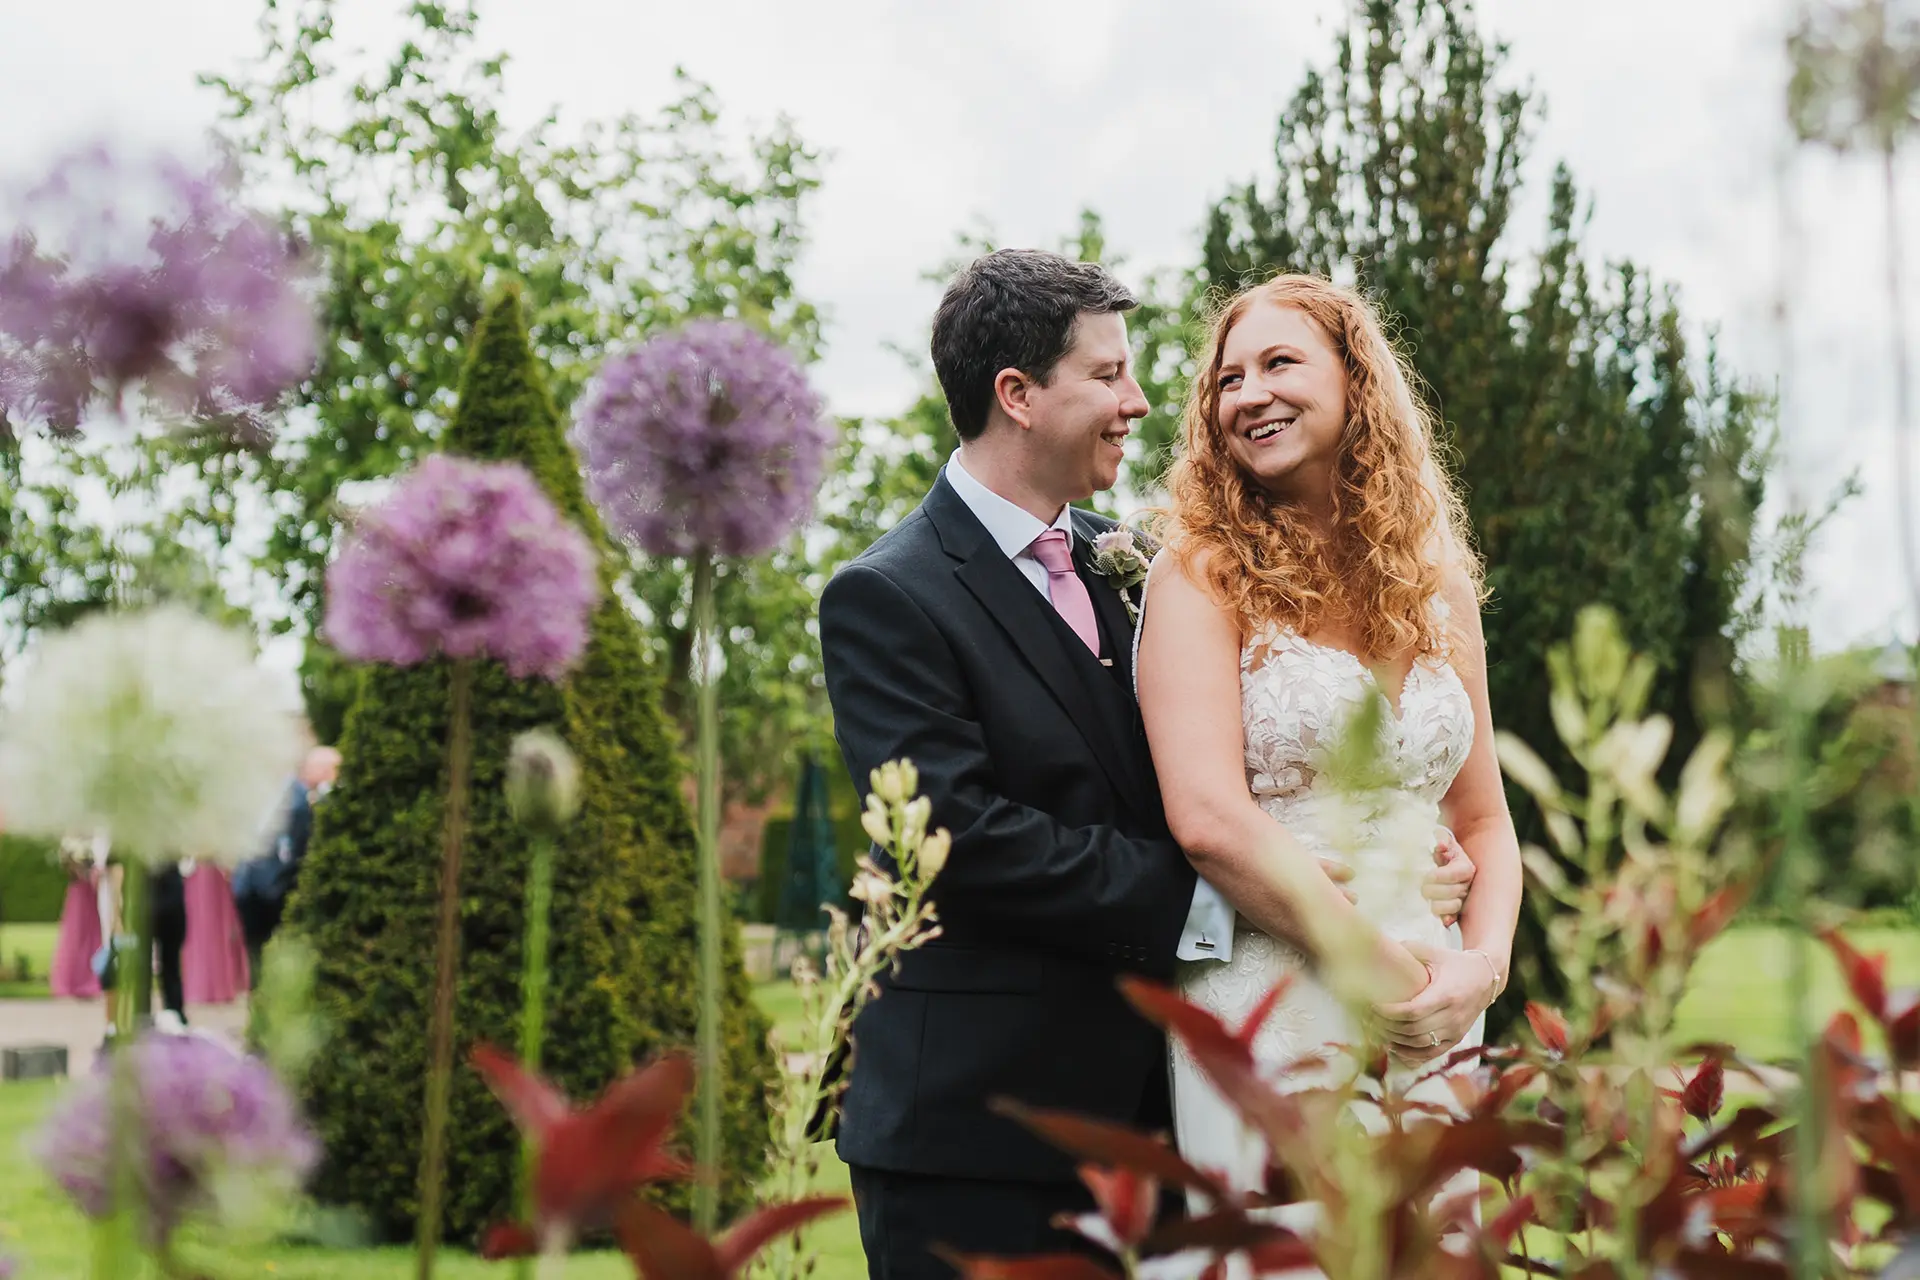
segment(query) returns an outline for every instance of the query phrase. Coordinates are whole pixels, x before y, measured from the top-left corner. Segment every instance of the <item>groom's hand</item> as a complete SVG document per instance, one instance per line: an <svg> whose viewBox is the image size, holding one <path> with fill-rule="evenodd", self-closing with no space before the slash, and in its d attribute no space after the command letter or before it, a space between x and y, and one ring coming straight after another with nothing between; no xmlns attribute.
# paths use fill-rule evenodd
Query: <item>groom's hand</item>
<svg viewBox="0 0 1920 1280"><path fill-rule="evenodd" d="M1432 852L1435 865L1423 882L1423 894L1429 901L1432 911L1446 925L1451 926L1458 921L1476 873L1475 865L1459 844L1450 830L1441 829L1443 833Z"/></svg>

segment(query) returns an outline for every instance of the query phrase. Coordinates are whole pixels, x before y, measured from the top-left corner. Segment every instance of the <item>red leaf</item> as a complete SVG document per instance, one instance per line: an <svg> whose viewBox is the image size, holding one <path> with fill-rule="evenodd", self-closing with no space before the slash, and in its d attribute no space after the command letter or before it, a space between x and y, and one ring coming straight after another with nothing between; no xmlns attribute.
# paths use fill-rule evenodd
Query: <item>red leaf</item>
<svg viewBox="0 0 1920 1280"><path fill-rule="evenodd" d="M1897 1181L1902 1218L1920 1213L1920 1137L1896 1113L1891 1100L1881 1095L1863 1106L1855 1124L1856 1134L1875 1158L1884 1164Z"/></svg>
<svg viewBox="0 0 1920 1280"><path fill-rule="evenodd" d="M1671 1274L1691 1280L1789 1280L1795 1273L1783 1263L1750 1256L1739 1256L1696 1249L1682 1252L1675 1256L1668 1268Z"/></svg>
<svg viewBox="0 0 1920 1280"><path fill-rule="evenodd" d="M1184 1044L1211 1083L1251 1125L1276 1145L1292 1140L1300 1119L1299 1106L1261 1079L1250 1048L1207 1011L1187 1002L1172 990L1130 976L1119 981L1123 994L1148 1021L1165 1029Z"/></svg>
<svg viewBox="0 0 1920 1280"><path fill-rule="evenodd" d="M1404 1160L1396 1155L1390 1164L1406 1178L1404 1195L1421 1195L1435 1188L1462 1170L1474 1169L1505 1183L1521 1170L1520 1147L1552 1147L1560 1138L1558 1131L1537 1122L1509 1121L1490 1116L1476 1116L1452 1124L1427 1126L1407 1131L1399 1142L1390 1144L1412 1158Z"/></svg>
<svg viewBox="0 0 1920 1280"><path fill-rule="evenodd" d="M1526 1193L1512 1200L1481 1232L1481 1238L1503 1248L1521 1229L1534 1219L1535 1203L1532 1193Z"/></svg>
<svg viewBox="0 0 1920 1280"><path fill-rule="evenodd" d="M842 1197L817 1197L764 1207L734 1224L714 1248L716 1259L724 1275L733 1276L771 1240L794 1231L810 1221L846 1207L848 1202Z"/></svg>
<svg viewBox="0 0 1920 1280"><path fill-rule="evenodd" d="M1202 1051L1226 1065L1242 1066L1250 1073L1254 1063L1251 1048L1209 1012L1186 1001L1171 989L1133 977L1124 977L1119 982L1122 993L1149 1021L1175 1035L1197 1054Z"/></svg>
<svg viewBox="0 0 1920 1280"><path fill-rule="evenodd" d="M1316 1258L1308 1242L1296 1235L1287 1234L1246 1251L1254 1275L1268 1275L1309 1267L1315 1264Z"/></svg>
<svg viewBox="0 0 1920 1280"><path fill-rule="evenodd" d="M1885 980L1887 957L1884 953L1870 956L1859 953L1838 931L1830 931L1821 935L1840 963L1843 974L1855 999L1876 1022L1885 1022L1887 994Z"/></svg>
<svg viewBox="0 0 1920 1280"><path fill-rule="evenodd" d="M535 1177L535 1202L541 1219L588 1227L612 1219L638 1185L680 1167L660 1150L693 1082L692 1060L680 1053L662 1057L612 1085L592 1107L553 1127L540 1151Z"/></svg>
<svg viewBox="0 0 1920 1280"><path fill-rule="evenodd" d="M1688 926L1688 938L1691 948L1697 951L1724 930L1744 903L1747 893L1744 887L1728 886L1713 894L1694 915Z"/></svg>
<svg viewBox="0 0 1920 1280"><path fill-rule="evenodd" d="M1699 1068L1680 1095L1680 1101L1687 1114L1703 1123L1710 1121L1720 1108L1724 1099L1724 1067L1718 1058L1709 1058Z"/></svg>
<svg viewBox="0 0 1920 1280"><path fill-rule="evenodd" d="M935 1245L932 1252L953 1267L964 1280L1118 1280L1115 1273L1084 1255L1065 1254L1010 1258L963 1254Z"/></svg>
<svg viewBox="0 0 1920 1280"><path fill-rule="evenodd" d="M1680 1160L1690 1163L1721 1147L1728 1147L1741 1154L1764 1131L1778 1122L1779 1116L1771 1110L1759 1107L1743 1107L1729 1121L1681 1149Z"/></svg>
<svg viewBox="0 0 1920 1280"><path fill-rule="evenodd" d="M1909 1070L1920 1064L1920 992L1904 991L1896 997L1890 997L1888 1001L1886 1031L1891 1055L1897 1068Z"/></svg>
<svg viewBox="0 0 1920 1280"><path fill-rule="evenodd" d="M1003 1097L990 1101L990 1109L1017 1121L1057 1148L1081 1160L1116 1169L1129 1169L1153 1178L1164 1184L1197 1190L1217 1199L1227 1197L1227 1189L1215 1176L1197 1169L1180 1158L1166 1143L1115 1124L1060 1111L1031 1108Z"/></svg>
<svg viewBox="0 0 1920 1280"><path fill-rule="evenodd" d="M1159 1186L1154 1178L1126 1168L1114 1169L1086 1163L1079 1168L1080 1177L1090 1190L1100 1211L1116 1238L1130 1248L1138 1245L1152 1228L1157 1207Z"/></svg>
<svg viewBox="0 0 1920 1280"><path fill-rule="evenodd" d="M1175 1219L1152 1233L1140 1249L1142 1256L1153 1257L1195 1248L1204 1248L1217 1254L1237 1252L1252 1248L1278 1237L1291 1236L1292 1231L1272 1223L1255 1220L1239 1209L1229 1208L1198 1217Z"/></svg>
<svg viewBox="0 0 1920 1280"><path fill-rule="evenodd" d="M637 1199L627 1204L614 1228L621 1247L647 1280L730 1280L767 1242L798 1229L807 1222L847 1205L843 1197L820 1197L767 1207L734 1224L715 1246L659 1208Z"/></svg>
<svg viewBox="0 0 1920 1280"><path fill-rule="evenodd" d="M1565 1057L1569 1044L1569 1028L1564 1018L1558 1011L1537 1002L1528 1002L1525 1008L1527 1018L1537 1039L1547 1051L1557 1057Z"/></svg>
<svg viewBox="0 0 1920 1280"><path fill-rule="evenodd" d="M615 1234L621 1248L645 1280L725 1280L725 1273L712 1245L691 1228L644 1200L635 1199L627 1205L615 1223Z"/></svg>
<svg viewBox="0 0 1920 1280"><path fill-rule="evenodd" d="M544 1138L548 1131L568 1117L571 1110L565 1097L542 1078L525 1070L518 1061L490 1044L477 1043L469 1054L473 1064L522 1132L537 1141Z"/></svg>
<svg viewBox="0 0 1920 1280"><path fill-rule="evenodd" d="M1522 1090L1534 1081L1539 1074L1539 1068L1531 1065L1520 1065L1503 1070L1473 1108L1475 1115L1490 1116L1503 1114Z"/></svg>
<svg viewBox="0 0 1920 1280"><path fill-rule="evenodd" d="M1287 975L1280 978L1247 1016L1235 1037L1251 1049L1261 1029L1292 983L1292 975Z"/></svg>
<svg viewBox="0 0 1920 1280"><path fill-rule="evenodd" d="M503 1223L488 1227L483 1233L479 1248L480 1256L488 1261L537 1256L539 1252L539 1240L530 1228L521 1223Z"/></svg>

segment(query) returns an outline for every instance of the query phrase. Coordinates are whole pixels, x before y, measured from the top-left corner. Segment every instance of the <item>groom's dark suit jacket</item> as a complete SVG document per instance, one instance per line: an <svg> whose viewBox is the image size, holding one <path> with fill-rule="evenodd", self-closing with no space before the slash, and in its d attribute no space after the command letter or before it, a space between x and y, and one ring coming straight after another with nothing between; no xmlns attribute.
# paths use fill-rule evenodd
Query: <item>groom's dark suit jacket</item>
<svg viewBox="0 0 1920 1280"><path fill-rule="evenodd" d="M847 1163L918 1174L1048 1180L1073 1178L1072 1162L987 1107L996 1095L1119 1121L1165 1123L1166 1042L1115 990L1122 972L1169 980L1196 875L1170 837L1131 690L1131 626L1122 600L1091 568L1091 541L1112 522L1075 509L1075 560L1094 602L1111 667L1104 667L1000 549L942 473L920 507L830 581L820 607L821 641L838 742L862 792L875 765L910 757L932 806L932 824L953 834L952 852L934 887L941 937L906 956L855 1025L852 1071L837 1146Z"/></svg>

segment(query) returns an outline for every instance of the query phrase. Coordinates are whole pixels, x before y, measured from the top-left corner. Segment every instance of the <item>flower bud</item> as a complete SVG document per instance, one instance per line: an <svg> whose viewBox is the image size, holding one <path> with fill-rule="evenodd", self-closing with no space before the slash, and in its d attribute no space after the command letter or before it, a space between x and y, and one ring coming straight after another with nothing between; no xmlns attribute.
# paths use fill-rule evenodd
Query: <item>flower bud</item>
<svg viewBox="0 0 1920 1280"><path fill-rule="evenodd" d="M529 827L555 832L564 827L577 811L579 803L579 771L575 757L562 738L547 729L536 729L518 735L510 746L505 787L509 808L517 820Z"/></svg>
<svg viewBox="0 0 1920 1280"><path fill-rule="evenodd" d="M929 834L921 845L918 856L918 865L927 880L931 880L938 875L947 860L951 847L951 839L948 831L943 828Z"/></svg>
<svg viewBox="0 0 1920 1280"><path fill-rule="evenodd" d="M852 899L872 905L876 904L891 896L893 889L892 883L885 877L874 871L864 870L856 876L848 892Z"/></svg>
<svg viewBox="0 0 1920 1280"><path fill-rule="evenodd" d="M904 843L910 847L917 846L925 834L931 815L931 801L925 797L918 797L906 805L904 811Z"/></svg>
<svg viewBox="0 0 1920 1280"><path fill-rule="evenodd" d="M889 761L872 771L870 778L872 794L888 805L897 804L904 798L905 791L899 761Z"/></svg>
<svg viewBox="0 0 1920 1280"><path fill-rule="evenodd" d="M875 844L884 846L890 843L892 836L891 824L884 808L871 806L862 813L861 822L864 831Z"/></svg>

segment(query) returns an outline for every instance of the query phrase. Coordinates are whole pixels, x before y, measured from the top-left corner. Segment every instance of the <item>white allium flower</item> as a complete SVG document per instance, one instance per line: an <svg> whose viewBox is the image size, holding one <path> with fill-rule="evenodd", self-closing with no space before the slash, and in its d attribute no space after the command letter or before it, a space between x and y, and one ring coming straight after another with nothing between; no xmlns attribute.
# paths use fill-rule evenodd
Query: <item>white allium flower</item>
<svg viewBox="0 0 1920 1280"><path fill-rule="evenodd" d="M11 830L51 836L106 829L115 850L156 866L188 855L231 863L259 852L263 821L287 786L301 746L294 720L283 709L272 679L257 666L247 638L176 606L135 613L100 614L39 642L17 706L0 721L0 807Z"/></svg>

